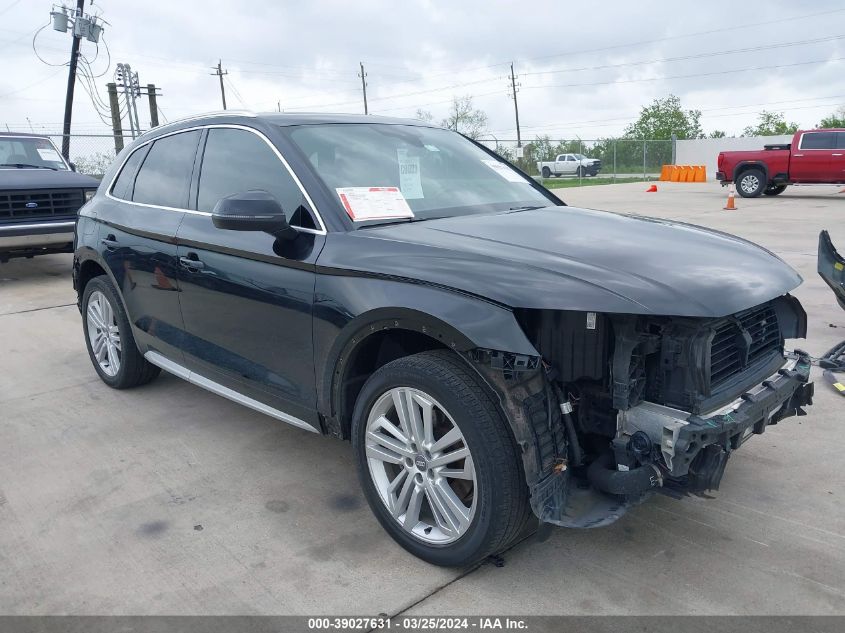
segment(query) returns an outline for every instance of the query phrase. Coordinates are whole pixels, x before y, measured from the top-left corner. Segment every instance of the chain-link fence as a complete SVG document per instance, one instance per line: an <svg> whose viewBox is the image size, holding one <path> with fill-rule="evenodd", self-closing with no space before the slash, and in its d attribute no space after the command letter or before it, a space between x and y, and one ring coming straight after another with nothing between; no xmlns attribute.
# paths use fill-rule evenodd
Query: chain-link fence
<svg viewBox="0 0 845 633"><path fill-rule="evenodd" d="M614 182L658 179L662 165L673 163L673 140L599 139L595 140L573 139L555 139L541 138L522 142L521 158L516 139L501 139L482 137L479 142L496 152L529 174L552 185L592 184L590 178L609 179ZM590 159L602 161L597 169ZM564 159L557 161L558 156Z"/></svg>

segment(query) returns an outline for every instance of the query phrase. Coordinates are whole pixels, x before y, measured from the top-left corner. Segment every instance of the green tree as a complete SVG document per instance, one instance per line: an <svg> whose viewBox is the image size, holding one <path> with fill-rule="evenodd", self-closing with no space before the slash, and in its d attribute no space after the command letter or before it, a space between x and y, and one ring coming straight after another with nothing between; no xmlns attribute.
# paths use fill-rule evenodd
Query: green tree
<svg viewBox="0 0 845 633"><path fill-rule="evenodd" d="M461 133L473 139L476 139L483 135L487 128L488 118L486 113L474 107L471 95L461 97L454 97L447 117L442 120L441 125Z"/></svg>
<svg viewBox="0 0 845 633"><path fill-rule="evenodd" d="M713 130L708 136L708 138L724 138L726 137L726 133L724 131L720 130Z"/></svg>
<svg viewBox="0 0 845 633"><path fill-rule="evenodd" d="M824 118L818 123L817 128L845 128L845 106L842 106L830 115Z"/></svg>
<svg viewBox="0 0 845 633"><path fill-rule="evenodd" d="M697 110L683 110L680 98L674 95L670 95L663 99L657 99L650 105L643 108L637 121L626 127L624 134L624 138L635 139L664 140L670 139L673 134L680 139L702 138L703 133L700 123L701 112Z"/></svg>
<svg viewBox="0 0 845 633"><path fill-rule="evenodd" d="M756 125L746 127L743 131L743 136L761 136L784 135L793 134L800 126L796 123L786 121L783 113L764 111L759 112L758 120Z"/></svg>

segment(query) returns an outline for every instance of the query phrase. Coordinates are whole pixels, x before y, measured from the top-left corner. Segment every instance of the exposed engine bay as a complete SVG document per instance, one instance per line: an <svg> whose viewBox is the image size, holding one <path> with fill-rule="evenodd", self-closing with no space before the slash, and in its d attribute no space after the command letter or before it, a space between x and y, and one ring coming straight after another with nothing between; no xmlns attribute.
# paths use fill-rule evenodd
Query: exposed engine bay
<svg viewBox="0 0 845 633"><path fill-rule="evenodd" d="M813 385L809 380L811 357L799 350L787 354L783 341L806 336L806 315L797 299L786 295L721 319L538 310L517 310L517 318L539 353L546 385L545 412L539 402L526 401L528 416L540 416L549 431L545 440L555 453L551 470L532 489L532 507L543 522L583 528L607 524L620 516L627 507L655 491L678 497L718 489L730 454L749 438L786 417L805 414L803 407L812 403Z"/></svg>

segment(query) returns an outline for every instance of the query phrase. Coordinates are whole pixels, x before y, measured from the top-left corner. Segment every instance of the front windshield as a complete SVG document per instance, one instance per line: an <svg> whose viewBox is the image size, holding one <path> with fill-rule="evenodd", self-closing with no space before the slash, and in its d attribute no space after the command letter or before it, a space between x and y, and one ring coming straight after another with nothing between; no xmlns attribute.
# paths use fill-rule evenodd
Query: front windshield
<svg viewBox="0 0 845 633"><path fill-rule="evenodd" d="M55 147L48 138L36 137L0 136L0 168L8 169L19 168L42 168L56 170L67 170L68 167Z"/></svg>
<svg viewBox="0 0 845 633"><path fill-rule="evenodd" d="M402 197L410 209L407 215L397 215L392 217L420 220L556 204L537 189L530 180L463 137L449 130L409 125L377 124L320 124L288 127L291 138L309 160L315 172L332 192L337 192L352 220L358 220L344 199L343 191L364 192L395 188L398 203L404 207Z"/></svg>

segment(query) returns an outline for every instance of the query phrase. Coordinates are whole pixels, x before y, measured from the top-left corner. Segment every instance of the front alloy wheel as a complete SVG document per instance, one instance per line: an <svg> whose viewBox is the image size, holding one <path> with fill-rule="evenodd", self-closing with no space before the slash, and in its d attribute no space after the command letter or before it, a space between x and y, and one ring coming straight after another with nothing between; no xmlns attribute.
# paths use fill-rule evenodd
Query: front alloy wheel
<svg viewBox="0 0 845 633"><path fill-rule="evenodd" d="M520 453L497 399L477 373L453 351L437 350L406 356L387 363L370 376L356 399L351 431L361 485L371 509L384 529L406 550L431 563L448 566L469 565L508 546L521 531L530 512Z"/></svg>
<svg viewBox="0 0 845 633"><path fill-rule="evenodd" d="M408 387L397 387L386 392L377 400L367 417L366 452L369 471L380 498L392 516L403 529L424 543L447 544L459 539L468 529L476 509L476 477L472 456L463 435L451 416L439 402L421 390Z"/></svg>

